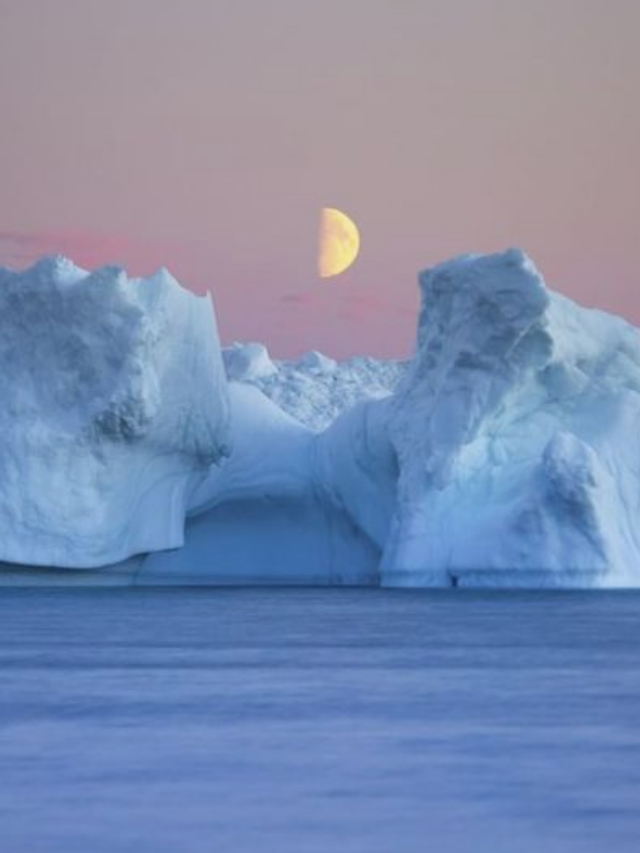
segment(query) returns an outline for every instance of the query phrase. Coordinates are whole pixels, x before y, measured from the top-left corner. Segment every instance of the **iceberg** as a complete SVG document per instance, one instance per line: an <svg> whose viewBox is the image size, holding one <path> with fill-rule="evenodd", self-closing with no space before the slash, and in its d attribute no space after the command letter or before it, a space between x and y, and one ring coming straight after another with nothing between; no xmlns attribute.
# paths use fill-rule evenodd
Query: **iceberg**
<svg viewBox="0 0 640 853"><path fill-rule="evenodd" d="M201 583L240 584L369 585L378 583L379 550L364 532L338 507L325 500L318 490L315 475L315 433L278 408L258 388L231 381L229 388L233 450L225 464L213 469L193 494L185 546L179 550L151 554L136 568L135 583L196 584Z"/></svg>
<svg viewBox="0 0 640 853"><path fill-rule="evenodd" d="M397 500L381 569L383 583L395 585L579 586L634 585L640 583L640 537L638 532L640 387L640 341L637 330L617 317L584 308L548 290L531 260L516 249L499 255L461 257L420 275L422 299L416 356L389 409L388 429L399 463Z"/></svg>
<svg viewBox="0 0 640 853"><path fill-rule="evenodd" d="M293 362L274 359L262 343L237 343L220 350L212 302L189 294L164 270L142 281L111 267L88 274L62 259L44 261L22 274L0 272L0 339L4 412L0 425L0 528L2 532L0 582L14 576L44 582L34 566L95 569L72 574L75 582L145 584L299 584L494 587L607 587L640 585L640 446L640 341L638 330L620 318L580 306L548 289L532 261L518 249L498 254L461 256L420 273L421 303L414 356L409 362L356 358L340 362L312 350Z"/></svg>
<svg viewBox="0 0 640 853"><path fill-rule="evenodd" d="M257 387L278 406L304 425L317 432L324 430L341 414L363 400L385 398L393 392L406 372L407 362L399 360L384 360L359 356L338 362L316 351L311 351L292 361L272 359L263 344L237 342L222 351L228 379Z"/></svg>
<svg viewBox="0 0 640 853"><path fill-rule="evenodd" d="M89 274L60 257L45 259L22 273L0 270L0 395L3 402L0 424L0 559L9 563L76 568L99 567L119 562L132 555L182 546L184 521L191 493L229 451L227 391L211 298L200 298L182 289L165 269L146 279L129 279L121 268L106 267Z"/></svg>

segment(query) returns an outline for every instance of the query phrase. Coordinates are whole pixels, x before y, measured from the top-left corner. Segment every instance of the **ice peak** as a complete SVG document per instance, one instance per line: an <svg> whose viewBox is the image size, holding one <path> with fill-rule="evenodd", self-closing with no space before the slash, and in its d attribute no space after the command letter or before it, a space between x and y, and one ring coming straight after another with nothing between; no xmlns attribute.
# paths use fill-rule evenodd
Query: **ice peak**
<svg viewBox="0 0 640 853"><path fill-rule="evenodd" d="M87 277L90 274L85 270L77 266L72 260L61 254L46 255L36 261L31 267L24 271L23 275L26 277L32 277L37 276L40 281L49 281L59 284L73 284Z"/></svg>

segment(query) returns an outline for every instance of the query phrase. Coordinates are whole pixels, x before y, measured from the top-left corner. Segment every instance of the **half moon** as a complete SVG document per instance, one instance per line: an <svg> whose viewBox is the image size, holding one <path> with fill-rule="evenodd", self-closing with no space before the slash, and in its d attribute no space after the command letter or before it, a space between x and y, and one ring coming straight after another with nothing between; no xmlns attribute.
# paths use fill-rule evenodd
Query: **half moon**
<svg viewBox="0 0 640 853"><path fill-rule="evenodd" d="M360 240L357 225L345 214L336 208L323 208L321 212L319 233L318 252L318 273L321 278L326 278L338 275L347 269L355 260L359 254Z"/></svg>

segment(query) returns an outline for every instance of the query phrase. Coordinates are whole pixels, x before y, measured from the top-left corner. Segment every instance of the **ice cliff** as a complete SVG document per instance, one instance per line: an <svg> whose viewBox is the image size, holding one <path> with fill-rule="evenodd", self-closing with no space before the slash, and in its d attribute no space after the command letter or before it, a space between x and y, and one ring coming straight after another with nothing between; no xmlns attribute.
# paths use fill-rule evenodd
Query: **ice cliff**
<svg viewBox="0 0 640 853"><path fill-rule="evenodd" d="M145 280L130 279L118 268L104 268L88 274L62 258L47 258L22 274L0 270L0 510L0 559L8 562L61 567L95 567L118 562L133 554L177 547L183 543L184 520L190 492L228 450L227 393L212 304L183 290L165 270Z"/></svg>
<svg viewBox="0 0 640 853"><path fill-rule="evenodd" d="M640 343L637 330L619 318L583 308L548 290L532 262L521 252L513 250L501 255L462 257L421 274L422 305L415 358L404 383L389 405L388 433L398 456L397 500L381 569L385 583L416 585L448 583L547 585L636 584L640 581L639 497Z"/></svg>
<svg viewBox="0 0 640 853"><path fill-rule="evenodd" d="M64 260L47 261L22 274L0 273L0 344L4 414L0 423L0 558L14 563L56 566L113 566L100 575L128 583L312 583L420 586L640 586L640 447L640 340L636 329L618 318L579 306L547 289L533 263L519 250L499 255L459 257L420 274L421 303L415 354L410 363L355 359L339 363L313 351L295 362L274 361L261 344L235 344L220 353L211 303L184 292L165 271L147 280L129 280L119 269L83 273Z"/></svg>

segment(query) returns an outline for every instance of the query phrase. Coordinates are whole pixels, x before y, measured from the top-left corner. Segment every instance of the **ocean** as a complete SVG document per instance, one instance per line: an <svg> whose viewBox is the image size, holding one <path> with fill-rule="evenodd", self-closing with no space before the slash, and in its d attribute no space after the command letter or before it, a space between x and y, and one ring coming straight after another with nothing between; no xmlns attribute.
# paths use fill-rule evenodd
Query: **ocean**
<svg viewBox="0 0 640 853"><path fill-rule="evenodd" d="M640 848L640 592L501 592L326 589L169 589L0 589L0 849L5 853L305 853L453 853L636 851Z"/></svg>

